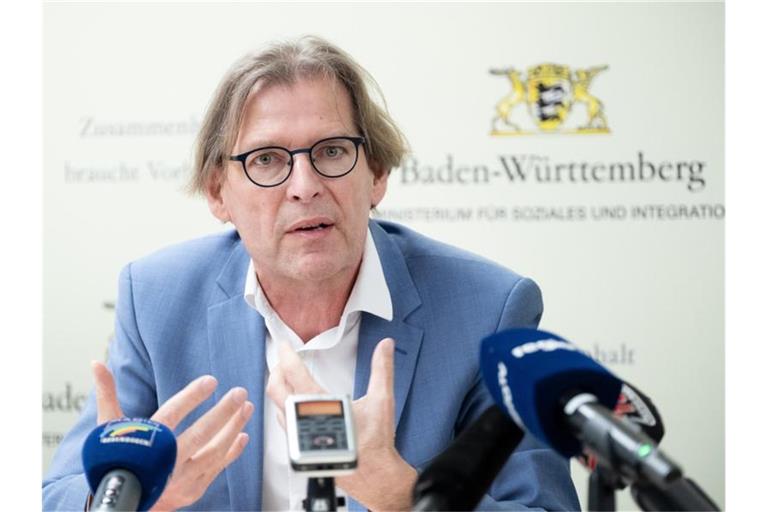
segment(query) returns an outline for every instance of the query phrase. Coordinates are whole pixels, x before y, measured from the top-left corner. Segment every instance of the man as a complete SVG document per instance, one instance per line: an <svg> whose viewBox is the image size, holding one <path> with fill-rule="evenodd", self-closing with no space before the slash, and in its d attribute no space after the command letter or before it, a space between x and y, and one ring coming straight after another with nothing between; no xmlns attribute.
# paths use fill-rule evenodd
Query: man
<svg viewBox="0 0 768 512"><path fill-rule="evenodd" d="M237 62L221 83L201 129L193 187L206 195L212 214L236 230L168 248L129 265L121 274L114 342L110 348L109 367L94 363L96 390L77 425L60 446L44 485L44 508L81 509L88 493L78 456L84 437L97 423L124 415L151 417L174 428L178 436L177 466L155 509L279 510L300 508L307 481L290 471L287 461L283 406L286 396L293 393L328 392L352 394L360 461L356 473L335 480L352 510L408 510L416 474L491 403L478 370L478 345L483 336L512 326L537 326L543 306L536 284L479 257L435 242L395 224L369 220L369 213L385 195L388 174L404 157L405 141L386 112L369 97L365 71L341 50L318 38L304 38L296 42L277 44ZM578 509L578 503L565 461L527 436L481 504L482 509L513 508Z"/></svg>

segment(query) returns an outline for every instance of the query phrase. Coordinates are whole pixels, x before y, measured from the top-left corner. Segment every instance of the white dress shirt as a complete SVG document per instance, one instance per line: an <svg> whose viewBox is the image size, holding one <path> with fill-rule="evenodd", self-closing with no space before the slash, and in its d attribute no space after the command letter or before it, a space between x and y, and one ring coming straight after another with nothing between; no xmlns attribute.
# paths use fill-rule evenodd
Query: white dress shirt
<svg viewBox="0 0 768 512"><path fill-rule="evenodd" d="M287 341L299 355L313 377L321 387L331 393L353 395L357 348L361 313L365 311L387 320L392 320L392 301L370 230L368 230L362 261L358 275L342 314L339 325L319 334L305 344L293 330L285 324L272 307L263 292L257 279L253 261L249 264L244 293L245 301L264 317L266 329L266 355L268 375L278 363L278 343ZM264 394L264 449L262 495L262 510L303 510L302 501L306 496L308 479L291 470L287 452L287 442L285 432L277 421L277 406ZM344 496L343 491L337 490L337 496Z"/></svg>

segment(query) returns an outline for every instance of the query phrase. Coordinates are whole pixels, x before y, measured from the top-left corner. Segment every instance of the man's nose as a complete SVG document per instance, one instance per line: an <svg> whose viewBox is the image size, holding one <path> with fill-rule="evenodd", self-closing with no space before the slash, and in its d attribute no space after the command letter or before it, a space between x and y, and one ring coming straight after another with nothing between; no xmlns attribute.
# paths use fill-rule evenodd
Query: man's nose
<svg viewBox="0 0 768 512"><path fill-rule="evenodd" d="M320 195L324 187L323 180L321 176L316 172L311 162L309 153L300 153L293 156L293 167L291 175L288 181L287 193L289 198L295 201L303 202L308 201Z"/></svg>

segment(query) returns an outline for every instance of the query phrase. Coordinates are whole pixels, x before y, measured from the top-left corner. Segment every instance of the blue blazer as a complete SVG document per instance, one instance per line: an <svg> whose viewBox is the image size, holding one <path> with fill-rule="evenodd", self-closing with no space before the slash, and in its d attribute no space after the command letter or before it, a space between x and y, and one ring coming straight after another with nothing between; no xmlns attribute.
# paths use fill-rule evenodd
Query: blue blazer
<svg viewBox="0 0 768 512"><path fill-rule="evenodd" d="M189 510L259 510L261 506L263 408L265 377L265 328L263 318L243 301L244 283L250 258L235 231L178 244L128 265L120 275L114 339L109 350L109 366L114 374L123 411L129 416L149 418L160 405L198 376L211 373L220 381L213 397L202 404L177 429L181 433L234 386L246 387L256 410L245 428L251 439L241 456L215 479L205 494ZM361 318L354 390L355 399L366 392L373 349L383 337L395 338L396 446L403 459L420 470L492 403L479 372L479 342L485 335L514 326L537 326L543 309L538 285L490 261L427 238L397 224L371 220L370 227L393 302L392 322L366 313ZM479 509L524 509L579 510L568 462L527 435L488 492ZM92 392L81 417L60 445L43 483L43 509L82 510L88 493L80 456L83 439L96 425L95 399ZM349 499L349 510L366 510L357 502Z"/></svg>

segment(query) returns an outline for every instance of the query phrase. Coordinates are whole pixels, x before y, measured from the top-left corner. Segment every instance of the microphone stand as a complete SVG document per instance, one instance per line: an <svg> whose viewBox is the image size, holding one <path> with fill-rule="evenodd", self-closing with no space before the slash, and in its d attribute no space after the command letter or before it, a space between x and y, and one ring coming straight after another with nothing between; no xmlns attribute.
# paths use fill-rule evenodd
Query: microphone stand
<svg viewBox="0 0 768 512"><path fill-rule="evenodd" d="M692 480L681 476L664 488L639 482L634 483L631 488L633 498L640 508L644 510L665 511L719 511L718 505Z"/></svg>
<svg viewBox="0 0 768 512"><path fill-rule="evenodd" d="M590 491L594 487L596 500L606 508L594 510L615 510L615 501L611 503L613 490L601 488L632 485L632 495L638 505L645 510L665 510L704 511L719 510L712 500L691 480L684 477L681 467L663 453L656 442L645 434L639 426L630 422L627 418L621 418L617 421L612 412L598 403L593 394L581 393L568 398L565 407L567 424L576 431L578 440L586 444L595 454L606 478L595 477L595 482L590 476Z"/></svg>
<svg viewBox="0 0 768 512"><path fill-rule="evenodd" d="M681 475L663 486L645 479L639 479L631 484L631 494L637 505L644 511L719 511L717 504L691 479ZM625 484L621 476L611 468L606 466L599 466L590 474L589 482L588 509L595 511L611 512L616 510L615 495L615 490L624 488Z"/></svg>
<svg viewBox="0 0 768 512"><path fill-rule="evenodd" d="M333 512L337 511L337 507L346 505L344 497L336 497L335 480L333 477L311 477L308 479L307 494L307 498L302 501L303 508L307 512Z"/></svg>
<svg viewBox="0 0 768 512"><path fill-rule="evenodd" d="M625 487L624 483L613 473L601 466L596 466L594 470L590 473L588 484L588 510L596 512L612 512L616 510L616 500L615 491Z"/></svg>

